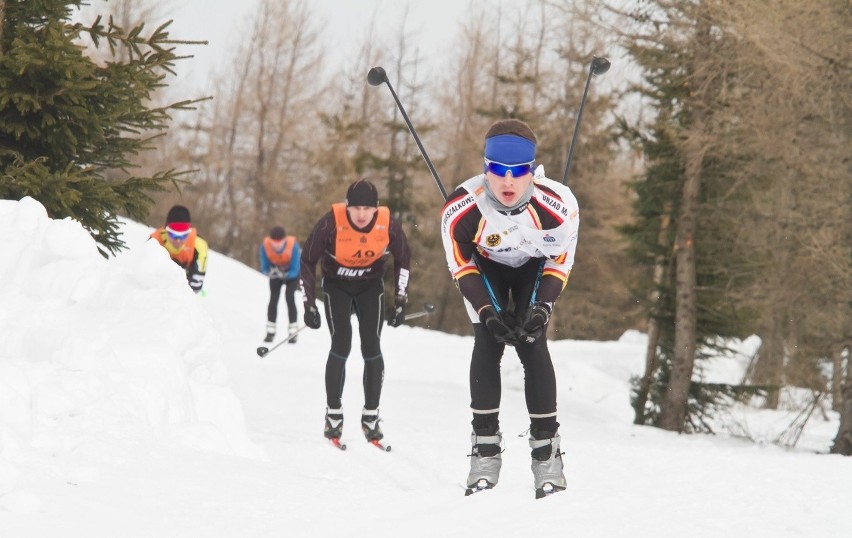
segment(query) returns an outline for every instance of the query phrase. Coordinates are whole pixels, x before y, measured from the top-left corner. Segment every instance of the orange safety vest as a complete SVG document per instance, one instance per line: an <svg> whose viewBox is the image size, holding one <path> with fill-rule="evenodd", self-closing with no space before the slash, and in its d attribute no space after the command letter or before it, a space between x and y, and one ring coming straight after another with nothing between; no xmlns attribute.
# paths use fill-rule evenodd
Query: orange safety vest
<svg viewBox="0 0 852 538"><path fill-rule="evenodd" d="M267 257L272 265L281 266L288 266L292 257L292 253L296 240L295 236L286 236L284 248L281 252L276 251L272 245L273 240L269 237L265 237L263 244Z"/></svg>
<svg viewBox="0 0 852 538"><path fill-rule="evenodd" d="M172 260L173 260L185 269L189 268L195 257L195 245L197 234L196 228L192 228L188 237L180 250L174 251L172 245L167 242L167 232L164 228L160 228L152 233L150 237L158 241L160 245L166 248Z"/></svg>
<svg viewBox="0 0 852 538"><path fill-rule="evenodd" d="M335 258L337 263L345 267L357 268L368 267L380 259L384 254L389 244L389 233L390 213L388 207L379 207L375 224L369 232L361 232L355 229L349 221L346 210L346 205L342 203L337 203L332 205L336 226Z"/></svg>

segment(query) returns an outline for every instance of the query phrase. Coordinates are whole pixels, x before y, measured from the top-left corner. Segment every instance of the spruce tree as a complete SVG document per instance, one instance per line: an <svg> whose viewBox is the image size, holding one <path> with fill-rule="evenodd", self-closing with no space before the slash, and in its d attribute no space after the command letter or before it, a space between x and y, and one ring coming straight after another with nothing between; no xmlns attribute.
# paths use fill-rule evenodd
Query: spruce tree
<svg viewBox="0 0 852 538"><path fill-rule="evenodd" d="M172 111L191 107L191 99L159 107L152 104L152 97L164 84L178 57L174 47L182 42L169 39L168 22L146 34L144 24L127 30L98 15L90 25L72 21L72 14L85 3L81 0L0 0L0 179L0 198L17 200L29 195L39 201L53 218L70 217L79 221L92 234L102 254L114 253L124 247L118 229L118 214L143 221L152 202L149 195L179 181L180 173L171 169L144 176L133 175L133 157L152 148L151 141L166 132Z"/></svg>

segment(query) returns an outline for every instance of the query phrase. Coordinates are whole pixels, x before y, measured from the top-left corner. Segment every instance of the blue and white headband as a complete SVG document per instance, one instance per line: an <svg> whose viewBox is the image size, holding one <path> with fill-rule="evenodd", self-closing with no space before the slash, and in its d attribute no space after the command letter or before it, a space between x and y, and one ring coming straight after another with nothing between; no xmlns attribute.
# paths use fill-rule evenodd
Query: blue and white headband
<svg viewBox="0 0 852 538"><path fill-rule="evenodd" d="M488 160L510 165L528 163L535 160L535 151L536 147L535 143L525 138L511 134L502 134L485 139L485 146L484 157Z"/></svg>

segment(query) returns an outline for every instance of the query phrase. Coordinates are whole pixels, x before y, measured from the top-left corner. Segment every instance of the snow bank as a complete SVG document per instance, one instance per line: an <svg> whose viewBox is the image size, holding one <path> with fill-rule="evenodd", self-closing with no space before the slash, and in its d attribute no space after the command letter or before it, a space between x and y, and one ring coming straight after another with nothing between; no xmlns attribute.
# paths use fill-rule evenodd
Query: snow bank
<svg viewBox="0 0 852 538"><path fill-rule="evenodd" d="M38 500L19 490L25 485L31 469L55 466L55 475L66 481L97 480L99 464L125 462L140 450L201 449L251 458L264 458L262 449L248 440L241 405L227 383L227 373L218 351L222 346L217 333L195 294L188 288L182 271L155 242L148 242L108 260L100 255L92 238L76 220L50 220L44 207L31 197L18 201L0 201L0 305L0 506L16 511L38 511Z"/></svg>

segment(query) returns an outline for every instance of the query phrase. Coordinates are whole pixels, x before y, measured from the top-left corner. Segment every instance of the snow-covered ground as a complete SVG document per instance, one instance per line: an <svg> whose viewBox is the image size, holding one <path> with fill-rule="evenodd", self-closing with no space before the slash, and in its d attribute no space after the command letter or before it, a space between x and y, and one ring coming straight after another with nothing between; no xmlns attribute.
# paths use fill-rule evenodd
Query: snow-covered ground
<svg viewBox="0 0 852 538"><path fill-rule="evenodd" d="M500 483L496 489L469 497L462 495L469 453L468 366L472 340L414 327L386 328L382 344L387 368L381 411L389 454L364 443L357 423L362 405L361 364L357 342L350 357L344 400L346 453L332 448L321 435L325 401L323 374L330 339L326 330L301 332L297 345L285 344L262 359L255 353L264 331L268 287L265 277L242 264L212 252L204 297L194 295L162 248L146 240L149 229L131 222L124 227L129 250L107 261L98 254L93 241L76 222L51 220L36 200L0 201L0 408L0 537L233 537L434 536L712 537L852 536L852 520L847 517L852 461L826 453L838 426L836 413L812 416L796 449L786 450L765 442L753 443L728 435L687 437L632 424L628 379L642 370L644 335L630 332L616 342L556 341L551 346L558 378L561 431L569 490L534 501L520 363L510 350L504 359L504 392L501 415L506 450ZM766 412L741 408L730 420L758 441L773 440L796 416L797 410ZM744 365L743 356L718 357L713 370L734 380ZM748 354L755 344L748 339L741 347Z"/></svg>

